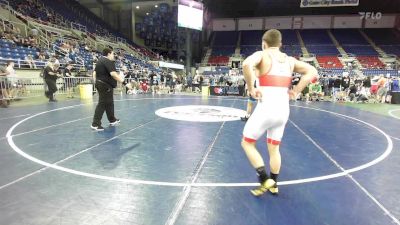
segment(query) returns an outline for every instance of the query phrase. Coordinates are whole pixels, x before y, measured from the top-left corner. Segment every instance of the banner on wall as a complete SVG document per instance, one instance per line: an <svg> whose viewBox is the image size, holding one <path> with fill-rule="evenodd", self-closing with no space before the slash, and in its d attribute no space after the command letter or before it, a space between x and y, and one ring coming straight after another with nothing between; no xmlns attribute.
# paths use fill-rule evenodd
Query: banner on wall
<svg viewBox="0 0 400 225"><path fill-rule="evenodd" d="M172 63L168 63L160 61L159 62L159 67L162 67L174 69L178 69L182 70L184 69L184 65Z"/></svg>
<svg viewBox="0 0 400 225"><path fill-rule="evenodd" d="M210 95L222 96L227 95L237 95L235 96L241 95L243 94L239 88L240 87L234 86L211 86L210 89Z"/></svg>
<svg viewBox="0 0 400 225"><path fill-rule="evenodd" d="M234 31L236 29L235 20L233 19L214 19L212 23L213 31Z"/></svg>
<svg viewBox="0 0 400 225"><path fill-rule="evenodd" d="M359 4L359 0L301 0L301 4L300 7L332 7L351 6L358 6Z"/></svg>

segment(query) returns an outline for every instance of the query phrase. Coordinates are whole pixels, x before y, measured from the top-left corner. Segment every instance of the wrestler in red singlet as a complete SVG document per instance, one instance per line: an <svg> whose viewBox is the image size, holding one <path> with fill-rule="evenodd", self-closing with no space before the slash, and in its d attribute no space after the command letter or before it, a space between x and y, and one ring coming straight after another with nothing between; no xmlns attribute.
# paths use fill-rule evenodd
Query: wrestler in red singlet
<svg viewBox="0 0 400 225"><path fill-rule="evenodd" d="M281 33L278 30L272 29L266 32L262 38L262 51L259 51L248 57L243 63L243 70L247 85L254 83L254 77L258 77L259 81L259 87L255 88L251 85L249 85L249 92L251 96L259 101L254 112L246 124L243 133L242 146L250 162L257 172L261 186L250 191L253 195L259 196L269 190L273 194L278 194L277 179L281 165L281 159L279 147L289 115L289 97L295 98L310 82L317 80L317 70L312 66L288 56L280 51L282 39ZM270 176L267 175L263 159L256 148L256 141L267 131L267 142L270 159ZM303 75L298 84L294 89L289 91L293 72L296 72Z"/></svg>

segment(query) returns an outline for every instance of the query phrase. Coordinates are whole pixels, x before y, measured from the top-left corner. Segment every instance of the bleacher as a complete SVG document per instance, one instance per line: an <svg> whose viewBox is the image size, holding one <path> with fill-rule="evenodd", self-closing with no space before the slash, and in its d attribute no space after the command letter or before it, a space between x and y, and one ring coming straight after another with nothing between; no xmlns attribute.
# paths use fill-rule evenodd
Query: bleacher
<svg viewBox="0 0 400 225"><path fill-rule="evenodd" d="M208 61L209 64L220 65L226 65L229 61L229 57L233 54L235 53L236 46L238 39L238 34L240 33L233 31L221 31L217 32L214 32L215 37L214 38L214 43L213 43L211 55Z"/></svg>
<svg viewBox="0 0 400 225"><path fill-rule="evenodd" d="M295 30L281 30L282 36L282 44L285 45L291 45L300 46L300 44Z"/></svg>
<svg viewBox="0 0 400 225"><path fill-rule="evenodd" d="M17 65L27 65L27 64L23 62L26 58L30 54L34 59L35 57L39 51L37 48L32 48L20 46L16 46L15 44L10 41L2 39L0 39L0 58L2 58L8 61L10 60L14 61ZM38 61L37 63L36 61L36 66L40 67L45 65L45 62Z"/></svg>
<svg viewBox="0 0 400 225"><path fill-rule="evenodd" d="M377 76L382 75L387 76L385 75L390 74L390 76L399 76L398 71L396 70L389 70L373 69L365 69L361 71L363 72L363 74L367 76Z"/></svg>
<svg viewBox="0 0 400 225"><path fill-rule="evenodd" d="M364 32L375 42L377 46L381 48L385 53L400 56L400 32L399 32L394 29L366 29Z"/></svg>
<svg viewBox="0 0 400 225"><path fill-rule="evenodd" d="M344 71L345 72L348 72L350 76L354 76L355 74L355 72L353 70L349 71L344 69L336 68L320 68L319 70L318 68L318 73L320 76L323 75L341 76L343 76Z"/></svg>
<svg viewBox="0 0 400 225"><path fill-rule="evenodd" d="M323 29L314 29L310 30L300 30L300 34L302 38L304 43L306 46L313 45L334 45L332 41L327 32L327 30Z"/></svg>
<svg viewBox="0 0 400 225"><path fill-rule="evenodd" d="M264 32L262 31L241 31L240 53L245 56L248 56L257 51L261 51L261 38ZM281 51L282 51L291 56L299 56L301 53L301 48L296 34L294 30L281 30L282 35L283 37Z"/></svg>
<svg viewBox="0 0 400 225"><path fill-rule="evenodd" d="M34 5L28 5L26 1L24 0L10 0L9 2L11 7L12 6L15 9L17 9L17 6L24 2L26 4L26 8L24 8L22 12L23 14L32 18L38 19L42 21L48 21L49 17L48 19L47 11L45 10L39 10L39 5L41 5L37 2L33 1Z"/></svg>
<svg viewBox="0 0 400 225"><path fill-rule="evenodd" d="M257 51L261 51L262 49L261 50L261 45L255 46L255 45L253 46L241 46L240 51L241 55L246 56L248 56L252 54Z"/></svg>
<svg viewBox="0 0 400 225"><path fill-rule="evenodd" d="M259 46L261 43L261 38L264 32L262 31L241 31L241 40L240 45L243 46Z"/></svg>
<svg viewBox="0 0 400 225"><path fill-rule="evenodd" d="M397 55L395 56L400 57L400 45L383 45L379 46L385 53L390 54Z"/></svg>
<svg viewBox="0 0 400 225"><path fill-rule="evenodd" d="M379 59L377 56L357 56L357 59L363 67L364 68L368 69L379 68L383 69L385 66Z"/></svg>
<svg viewBox="0 0 400 225"><path fill-rule="evenodd" d="M315 29L313 30L300 30L300 34L302 38L306 48L307 48L308 52L314 54L318 56L335 56L339 54L338 50L332 41L329 35L325 29Z"/></svg>
<svg viewBox="0 0 400 225"><path fill-rule="evenodd" d="M382 63L377 60L378 53L368 42L361 34L359 30L355 29L339 29L331 31L334 36L339 43L346 52L350 54L356 55L359 60L362 60L361 64L364 64L367 68L376 66L380 66ZM372 55L374 57L368 57Z"/></svg>
<svg viewBox="0 0 400 225"><path fill-rule="evenodd" d="M226 31L222 32L214 32L215 38L211 56L208 62L211 64L225 64L229 62L229 56L234 53L236 42L240 33L240 54L246 57L255 52L261 50L261 38L264 31ZM381 69L386 67L378 57L378 52L371 46L367 40L358 29L339 29L331 31L333 35L346 52L357 57L364 69ZM318 62L321 67L329 69L342 69L343 65L339 59L340 52L329 35L328 30L324 29L311 29L309 30L301 30L299 31L308 52L316 56ZM291 56L297 57L302 53L299 41L295 30L281 30L283 38L281 50ZM377 29L380 36L389 33L390 35L377 42L386 53L391 54L400 55L400 42L398 38L396 39L396 32L390 29ZM373 34L371 39L375 40L378 35ZM364 30L368 34L374 31ZM384 45L389 43L395 43L391 45ZM335 71L335 73L340 73L340 71Z"/></svg>
<svg viewBox="0 0 400 225"><path fill-rule="evenodd" d="M219 32L214 32L215 37L214 40L213 47L222 46L236 46L238 39L239 33L235 31L217 31Z"/></svg>
<svg viewBox="0 0 400 225"><path fill-rule="evenodd" d="M257 51L260 51L261 49L261 38L263 34L263 31L241 31L241 32L240 53L245 56L248 56Z"/></svg>
<svg viewBox="0 0 400 225"><path fill-rule="evenodd" d="M0 54L3 58L16 59L24 59L29 55L35 56L39 49L26 47L21 46L17 46L13 43L7 40L0 39Z"/></svg>
<svg viewBox="0 0 400 225"><path fill-rule="evenodd" d="M309 53L316 54L314 55L321 56L337 56L339 53L338 49L333 45L308 45L306 47Z"/></svg>
<svg viewBox="0 0 400 225"><path fill-rule="evenodd" d="M228 74L230 69L229 67L222 66L218 66L214 68L216 69L212 71L205 71L204 70L203 75L209 76L207 75L221 75Z"/></svg>
<svg viewBox="0 0 400 225"><path fill-rule="evenodd" d="M284 52L290 56L297 57L302 54L301 47L295 31L296 30L281 30L282 36L282 44L281 51Z"/></svg>
<svg viewBox="0 0 400 225"><path fill-rule="evenodd" d="M132 46L140 53L146 56L154 58L157 55L146 48L140 47L131 41L125 39L123 35L94 14L89 10L81 5L76 1L50 0L34 0L34 5L24 9L19 12L36 20L40 19L41 22L48 25L68 28L72 28L72 22L77 25L83 26L89 34L89 36L97 35L104 39L107 39L114 42L118 40L125 40L128 44ZM27 1L21 0L11 0L10 4L15 10L19 10L18 5ZM52 18L50 21L47 12L53 14Z"/></svg>
<svg viewBox="0 0 400 225"><path fill-rule="evenodd" d="M342 46L344 50L348 53L350 53L357 56L378 56L379 54L372 46L368 45L345 45L347 46Z"/></svg>
<svg viewBox="0 0 400 225"><path fill-rule="evenodd" d="M369 43L367 41L361 34L357 29L333 29L335 30L331 30L331 32L339 43L341 45L369 45Z"/></svg>
<svg viewBox="0 0 400 225"><path fill-rule="evenodd" d="M317 56L317 60L319 64L322 68L326 68L328 69L333 68L337 68L339 69L344 67L338 58L339 57L333 56Z"/></svg>
<svg viewBox="0 0 400 225"><path fill-rule="evenodd" d="M394 29L387 29L383 28L381 29L365 29L364 31L373 42L377 45L400 45L400 33Z"/></svg>
<svg viewBox="0 0 400 225"><path fill-rule="evenodd" d="M224 65L228 64L229 60L229 56L211 56L208 61L209 64L214 65Z"/></svg>

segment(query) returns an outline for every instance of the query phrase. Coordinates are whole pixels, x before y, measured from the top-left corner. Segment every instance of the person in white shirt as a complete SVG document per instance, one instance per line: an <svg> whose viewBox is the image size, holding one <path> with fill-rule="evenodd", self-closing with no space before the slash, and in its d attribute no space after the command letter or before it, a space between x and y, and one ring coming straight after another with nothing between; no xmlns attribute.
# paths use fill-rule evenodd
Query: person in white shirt
<svg viewBox="0 0 400 225"><path fill-rule="evenodd" d="M9 73L6 75L9 85L9 98L13 99L16 97L17 91L17 82L16 73L14 68L14 64L15 65L13 61L9 61L7 64L6 71Z"/></svg>

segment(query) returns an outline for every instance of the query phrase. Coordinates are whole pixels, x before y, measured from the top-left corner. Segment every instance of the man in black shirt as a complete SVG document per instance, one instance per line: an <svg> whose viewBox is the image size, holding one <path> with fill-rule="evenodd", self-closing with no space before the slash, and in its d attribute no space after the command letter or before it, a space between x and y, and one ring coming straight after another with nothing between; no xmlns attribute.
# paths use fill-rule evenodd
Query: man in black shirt
<svg viewBox="0 0 400 225"><path fill-rule="evenodd" d="M349 89L350 83L350 78L346 75L345 74L342 78L341 83L341 85L343 89L343 91L347 91L348 87Z"/></svg>
<svg viewBox="0 0 400 225"><path fill-rule="evenodd" d="M165 82L165 77L164 73L165 72L161 73L160 80L160 85L161 87L159 88L164 89L165 85L164 86Z"/></svg>
<svg viewBox="0 0 400 225"><path fill-rule="evenodd" d="M368 76L363 80L363 86L367 88L370 88L371 86L371 78L372 77Z"/></svg>
<svg viewBox="0 0 400 225"><path fill-rule="evenodd" d="M158 91L158 84L159 86L157 75L154 71L151 71L150 78L150 82L152 93L157 93Z"/></svg>
<svg viewBox="0 0 400 225"><path fill-rule="evenodd" d="M117 81L122 83L124 80L124 78L119 76L120 75L116 72L115 61L115 56L113 51L106 47L103 51L103 56L98 61L96 65L94 73L95 85L99 95L99 100L95 112L91 128L97 131L103 131L104 129L101 125L101 120L105 110L111 126L116 126L120 121L119 119L115 118L114 113L113 90L117 85Z"/></svg>
<svg viewBox="0 0 400 225"><path fill-rule="evenodd" d="M354 101L358 90L358 84L354 83L352 83L349 88L348 95L350 99L350 101Z"/></svg>
<svg viewBox="0 0 400 225"><path fill-rule="evenodd" d="M334 79L333 84L333 96L332 94L333 101L338 101L336 100L340 99L340 95L342 79L340 77L336 76Z"/></svg>
<svg viewBox="0 0 400 225"><path fill-rule="evenodd" d="M171 73L168 73L165 78L166 80L166 86L169 90L170 93L172 90L172 80L173 78Z"/></svg>
<svg viewBox="0 0 400 225"><path fill-rule="evenodd" d="M49 102L54 102L58 101L54 98L55 96L53 95L57 92L58 88L57 90L56 80L61 76L58 72L59 66L61 66L57 63L50 62L46 67L43 72L43 76L48 88L48 89L45 93L45 95L48 99L49 97Z"/></svg>
<svg viewBox="0 0 400 225"><path fill-rule="evenodd" d="M345 74L342 78L341 83L341 89L342 87L341 94L341 98L342 100L346 100L349 87L350 87L350 79L348 75L349 74Z"/></svg>

